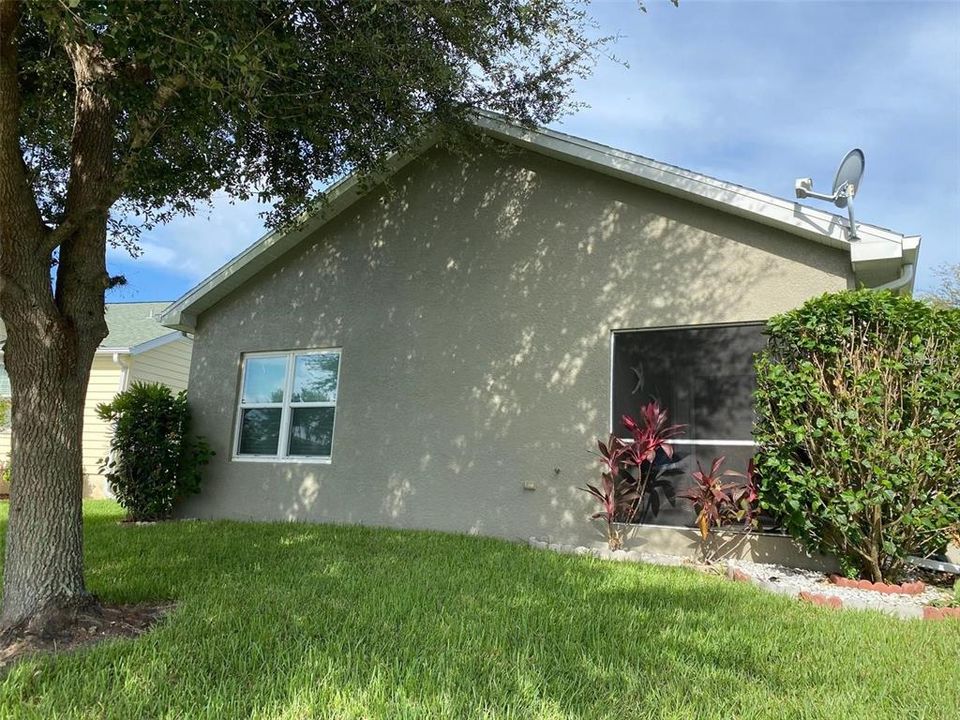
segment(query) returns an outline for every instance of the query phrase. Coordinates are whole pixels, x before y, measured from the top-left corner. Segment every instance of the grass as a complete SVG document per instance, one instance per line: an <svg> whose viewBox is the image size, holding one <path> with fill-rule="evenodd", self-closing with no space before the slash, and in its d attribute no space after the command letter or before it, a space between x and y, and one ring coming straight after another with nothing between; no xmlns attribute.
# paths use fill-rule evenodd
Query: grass
<svg viewBox="0 0 960 720"><path fill-rule="evenodd" d="M86 504L87 577L92 590L111 603L175 598L180 605L159 627L137 640L112 642L70 655L26 659L0 681L0 717L113 718L670 718L960 718L960 624L900 621L875 614L826 611L688 570L618 564L541 552L491 539L337 526L186 522L141 527L116 525L121 512L110 502Z"/></svg>

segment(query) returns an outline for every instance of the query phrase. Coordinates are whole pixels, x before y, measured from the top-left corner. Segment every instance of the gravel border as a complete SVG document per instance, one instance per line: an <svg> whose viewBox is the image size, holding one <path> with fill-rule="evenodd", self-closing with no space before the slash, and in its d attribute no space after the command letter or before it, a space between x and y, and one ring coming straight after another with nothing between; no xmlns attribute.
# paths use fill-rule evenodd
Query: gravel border
<svg viewBox="0 0 960 720"><path fill-rule="evenodd" d="M533 548L612 561L644 563L665 566L684 566L705 571L725 571L729 578L748 582L765 591L799 599L802 593L839 598L844 609L872 610L903 619L919 619L923 617L923 607L948 596L948 592L928 585L923 593L913 595L903 594L889 594L834 585L825 573L743 560L733 560L708 566L677 556L632 550L615 550L546 542L532 536L527 543Z"/></svg>

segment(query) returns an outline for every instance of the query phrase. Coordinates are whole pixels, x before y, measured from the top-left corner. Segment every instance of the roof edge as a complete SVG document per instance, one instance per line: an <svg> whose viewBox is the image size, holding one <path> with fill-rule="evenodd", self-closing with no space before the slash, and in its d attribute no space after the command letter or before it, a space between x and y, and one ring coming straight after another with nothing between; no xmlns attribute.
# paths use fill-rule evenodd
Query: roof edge
<svg viewBox="0 0 960 720"><path fill-rule="evenodd" d="M528 128L482 110L473 119L474 126L484 134L521 148L750 220L850 254L854 276L859 279L857 256L868 256L872 275L881 267L884 275L896 277L905 264L915 263L920 241L919 236L907 236L870 224L858 223L859 241L847 240L848 220L844 217L584 139L545 128ZM429 134L412 152L387 158L383 170L362 184L358 174L351 174L331 186L318 201L296 219L290 228L268 232L204 279L159 314L163 326L183 332L195 331L197 317L248 279L362 198L377 184L400 170L436 143L437 134Z"/></svg>

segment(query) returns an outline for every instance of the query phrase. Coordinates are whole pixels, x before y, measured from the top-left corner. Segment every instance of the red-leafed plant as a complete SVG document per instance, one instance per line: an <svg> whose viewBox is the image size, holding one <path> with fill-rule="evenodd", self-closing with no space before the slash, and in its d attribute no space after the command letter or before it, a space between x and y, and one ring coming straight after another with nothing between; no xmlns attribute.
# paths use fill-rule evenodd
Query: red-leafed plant
<svg viewBox="0 0 960 720"><path fill-rule="evenodd" d="M735 473L747 481L732 492L733 520L742 524L745 530L754 530L759 528L760 522L759 489L755 462L752 457L748 463L746 475Z"/></svg>
<svg viewBox="0 0 960 720"><path fill-rule="evenodd" d="M681 425L668 425L668 413L655 401L641 406L639 423L629 416L623 416L622 423L632 435L633 440L628 449L636 460L638 466L642 461L652 462L656 455L658 450L662 450L668 458L672 458L673 452L669 440L681 435L685 426Z"/></svg>
<svg viewBox="0 0 960 720"><path fill-rule="evenodd" d="M711 530L726 525L741 524L747 532L758 528L760 524L757 479L753 458L749 462L746 474L730 470L720 471L726 457L713 458L709 472L705 472L698 461L697 471L691 473L696 486L677 495L692 502L697 513L697 526L700 530L703 559L709 562L712 556L707 547ZM730 477L744 478L746 483L724 482ZM724 551L722 547L715 553Z"/></svg>
<svg viewBox="0 0 960 720"><path fill-rule="evenodd" d="M584 489L594 497L600 505L601 509L592 515L592 519L603 519L606 525L608 545L612 551L622 548L623 542L622 535L615 524L618 517L636 501L638 497L637 492L626 484L617 480L612 473L602 473L600 488L588 483Z"/></svg>
<svg viewBox="0 0 960 720"><path fill-rule="evenodd" d="M691 474L696 484L692 489L677 494L678 496L690 500L698 514L696 522L704 542L708 537L711 529L725 523L734 513L734 497L732 493L738 486L733 483L725 483L723 478L738 475L731 470L719 471L725 460L724 455L713 459L709 472L705 472L698 461L697 465L698 469Z"/></svg>
<svg viewBox="0 0 960 720"><path fill-rule="evenodd" d="M592 518L602 518L606 521L608 543L611 549L619 549L622 545L622 536L615 523L632 523L640 515L647 486L652 476L657 473L653 463L659 451L669 458L673 458L673 450L668 441L682 433L684 425L668 425L667 412L655 401L641 406L638 420L626 415L621 421L631 434L631 439L625 440L612 433L606 443L598 440L598 447L603 470L600 488L589 484L584 489L600 503L600 509Z"/></svg>

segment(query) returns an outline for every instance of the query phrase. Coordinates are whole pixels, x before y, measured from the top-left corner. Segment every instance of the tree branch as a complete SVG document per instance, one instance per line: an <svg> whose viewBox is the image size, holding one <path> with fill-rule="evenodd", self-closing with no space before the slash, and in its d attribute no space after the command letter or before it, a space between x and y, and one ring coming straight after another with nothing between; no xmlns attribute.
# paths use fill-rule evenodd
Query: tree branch
<svg viewBox="0 0 960 720"><path fill-rule="evenodd" d="M27 170L20 147L19 128L21 103L18 79L18 66L16 36L19 24L21 8L21 0L0 0L0 225L4 226L2 240L7 240L12 228L20 228L24 235L37 238L42 237L44 226L38 206L28 178Z"/></svg>
<svg viewBox="0 0 960 720"><path fill-rule="evenodd" d="M135 168L139 151L148 146L163 125L163 112L169 104L188 83L187 75L179 74L167 78L159 85L150 106L150 110L136 121L131 137L130 145L117 173L110 195L112 205L123 193L130 175Z"/></svg>

